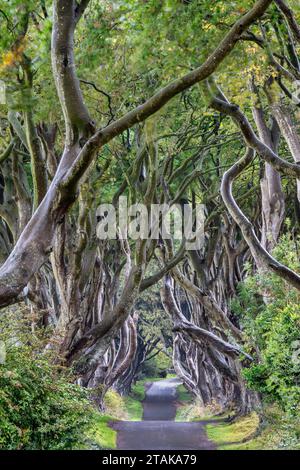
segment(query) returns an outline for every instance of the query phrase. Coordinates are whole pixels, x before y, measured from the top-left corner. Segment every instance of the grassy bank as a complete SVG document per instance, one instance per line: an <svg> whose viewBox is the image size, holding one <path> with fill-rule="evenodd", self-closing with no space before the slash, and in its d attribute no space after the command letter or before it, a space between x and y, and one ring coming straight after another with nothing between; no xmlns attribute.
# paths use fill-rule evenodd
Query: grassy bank
<svg viewBox="0 0 300 470"><path fill-rule="evenodd" d="M219 449L235 449L242 448L244 444L246 447L246 442L252 442L252 438L257 431L259 424L259 419L256 413L253 413L245 417L240 418L231 423L226 422L222 422L210 424L206 425L207 434L208 438L213 441L217 444Z"/></svg>
<svg viewBox="0 0 300 470"><path fill-rule="evenodd" d="M206 430L208 438L217 444L218 450L274 450L279 449L300 450L300 418L295 417L289 417L285 414L276 406L269 406L264 409L264 421L260 424L258 415L254 412L247 416L239 418L231 422L226 421L228 415L214 416L217 411L212 408L203 408L198 400L193 397L182 384L177 389L177 406L176 421L209 421L206 426ZM211 420L216 421L211 424Z"/></svg>
<svg viewBox="0 0 300 470"><path fill-rule="evenodd" d="M224 450L278 450L283 449L296 450L300 450L300 422L299 418L292 418L287 416L275 406L270 406L265 409L265 416L264 421L260 426L258 417L256 413L238 419L232 423L220 423L216 425L207 424L207 434L210 439L217 443L219 449Z"/></svg>
<svg viewBox="0 0 300 470"><path fill-rule="evenodd" d="M109 425L113 418L111 416L98 413L96 414L93 424L88 430L86 436L86 442L84 448L89 450L108 449L116 449L116 440L117 434Z"/></svg>
<svg viewBox="0 0 300 470"><path fill-rule="evenodd" d="M86 442L85 449L116 449L116 443L117 433L110 427L109 423L113 421L127 419L127 410L123 398L118 394L112 390L109 390L105 398L105 413L95 412L95 416L92 424L87 431L86 436Z"/></svg>

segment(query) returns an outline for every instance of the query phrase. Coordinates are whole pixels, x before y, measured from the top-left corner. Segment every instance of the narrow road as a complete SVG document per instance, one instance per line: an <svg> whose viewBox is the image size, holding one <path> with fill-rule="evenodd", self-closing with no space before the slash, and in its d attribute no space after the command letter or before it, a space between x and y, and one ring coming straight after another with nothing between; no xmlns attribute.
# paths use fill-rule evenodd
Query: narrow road
<svg viewBox="0 0 300 470"><path fill-rule="evenodd" d="M144 413L143 414L143 421L134 422L130 421L117 422L113 424L113 428L118 432L117 437L117 448L121 450L198 450L215 449L215 445L207 438L205 430L205 424L202 422L174 422L176 411L176 388L181 382L177 379L167 379L158 382L154 382L147 388L145 398L143 402Z"/></svg>

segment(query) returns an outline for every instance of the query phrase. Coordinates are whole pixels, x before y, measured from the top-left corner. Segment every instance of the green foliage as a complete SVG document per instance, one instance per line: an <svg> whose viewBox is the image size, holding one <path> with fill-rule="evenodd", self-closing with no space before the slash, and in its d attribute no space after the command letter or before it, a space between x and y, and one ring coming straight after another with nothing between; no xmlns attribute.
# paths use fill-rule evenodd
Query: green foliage
<svg viewBox="0 0 300 470"><path fill-rule="evenodd" d="M167 376L167 370L166 363L170 368L170 359L165 356L164 353L154 357L149 360L147 360L143 365L141 371L139 375L139 378L155 377L159 377L162 378ZM159 356L163 359L163 362L161 362Z"/></svg>
<svg viewBox="0 0 300 470"><path fill-rule="evenodd" d="M268 401L277 401L281 407L290 413L296 414L299 410L300 402L300 363L297 351L300 347L300 323L299 292L277 277L267 273L260 273L254 276L249 275L240 286L238 299L233 304L234 311L242 316L242 321L249 336L249 340L256 349L257 362L249 368L244 370L244 374L250 387L262 393ZM280 243L273 252L275 257L293 269L299 272L299 265L298 254L299 240L295 240L287 235L282 237Z"/></svg>
<svg viewBox="0 0 300 470"><path fill-rule="evenodd" d="M84 432L91 425L95 412L88 399L87 391L73 384L71 374L64 369L54 365L51 359L51 354L46 354L43 350L47 337L30 334L30 322L20 316L18 323L14 322L12 317L8 316L7 320L1 319L0 324L0 340L6 344L6 359L4 364L0 364L0 449L71 449L78 446L84 438Z"/></svg>

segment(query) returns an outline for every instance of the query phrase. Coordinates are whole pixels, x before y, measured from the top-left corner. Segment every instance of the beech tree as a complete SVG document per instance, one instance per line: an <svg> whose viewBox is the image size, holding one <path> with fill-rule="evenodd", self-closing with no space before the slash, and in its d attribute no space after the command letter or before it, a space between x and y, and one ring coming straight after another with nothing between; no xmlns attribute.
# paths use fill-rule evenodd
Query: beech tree
<svg viewBox="0 0 300 470"><path fill-rule="evenodd" d="M299 215L299 137L294 85L299 79L299 28L295 11L285 1L273 0L244 1L233 11L225 1L215 7L199 2L163 2L160 7L154 2L112 2L55 0L51 2L0 2L1 25L5 31L1 45L3 55L1 74L6 97L1 107L1 165L0 232L1 238L0 301L3 316L11 304L25 302L39 312L38 325L52 327L54 335L48 346L57 350L57 360L75 368L79 383L88 387L103 386L96 401L102 408L105 392L112 386L123 393L128 390L146 356L145 337L141 341L138 306L148 289L154 289L157 309L165 313L172 327L174 368L185 384L206 405L215 400L225 409L234 402L240 413L246 413L260 401L255 393L248 390L240 370L254 360L253 350L231 308L239 284L245 277L245 265L250 262L253 269L274 273L299 291L300 277L296 271L276 260L272 253L282 232L285 216L292 206ZM187 203L193 211L199 201L205 206L204 246L198 250L187 250L184 241L179 245L175 239L99 240L97 236L97 207L102 202L111 203L117 208L119 197L126 194L131 203L181 205ZM147 7L162 26L179 13L188 30L178 38L177 30L156 30L149 40L149 31L154 24L140 21ZM240 80L228 80L228 75L237 70L241 52L246 56ZM140 72L135 70L135 55L146 58ZM237 195L232 191L233 181L244 176ZM291 179L291 197L285 179ZM196 34L200 21L202 37ZM225 11L229 21L221 23Z"/></svg>

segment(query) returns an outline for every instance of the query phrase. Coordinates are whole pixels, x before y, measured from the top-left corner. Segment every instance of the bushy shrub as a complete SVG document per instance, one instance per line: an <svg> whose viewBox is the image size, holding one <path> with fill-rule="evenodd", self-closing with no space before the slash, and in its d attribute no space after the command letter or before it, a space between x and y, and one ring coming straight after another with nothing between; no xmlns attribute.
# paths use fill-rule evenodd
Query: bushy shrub
<svg viewBox="0 0 300 470"><path fill-rule="evenodd" d="M282 408L291 413L296 414L300 407L300 354L296 354L300 349L300 293L277 276L265 272L248 276L240 286L238 299L233 304L234 311L240 315L244 326L253 347L251 353L256 352L256 363L244 370L244 374L250 387L262 393L267 400L278 402ZM284 235L273 253L276 258L296 271L300 271L298 255L299 241Z"/></svg>
<svg viewBox="0 0 300 470"><path fill-rule="evenodd" d="M0 449L71 449L78 446L84 438L84 431L89 425L95 413L87 398L87 391L72 383L73 378L69 371L54 364L50 353L44 353L45 344L48 340L46 332L32 331L26 309L18 312L8 312L0 321L0 340L6 349L6 357L0 365Z"/></svg>

